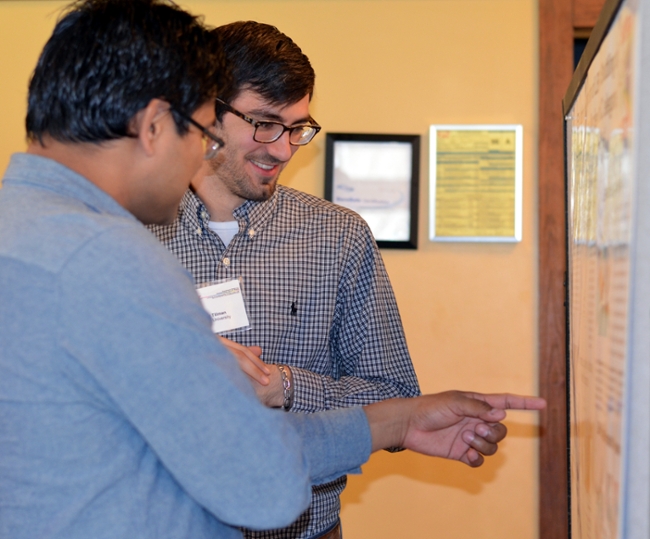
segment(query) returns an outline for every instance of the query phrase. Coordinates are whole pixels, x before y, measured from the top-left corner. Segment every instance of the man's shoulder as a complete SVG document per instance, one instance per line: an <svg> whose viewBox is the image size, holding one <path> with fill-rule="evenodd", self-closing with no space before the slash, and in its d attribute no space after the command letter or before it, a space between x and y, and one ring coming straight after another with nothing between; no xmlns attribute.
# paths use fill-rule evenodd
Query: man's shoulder
<svg viewBox="0 0 650 539"><path fill-rule="evenodd" d="M302 210L315 216L321 216L325 218L334 218L342 221L366 226L365 220L358 214L352 210L316 196L285 186L278 186L277 192L279 201L279 207L280 211L298 211Z"/></svg>
<svg viewBox="0 0 650 539"><path fill-rule="evenodd" d="M130 215L112 213L91 208L81 200L56 194L48 196L26 197L24 206L5 212L4 219L5 231L0 240L0 253L9 255L27 265L38 266L47 271L58 272L78 253L89 245L102 238L119 237L114 242L117 254L130 250L133 244L150 236L141 224ZM19 235L11 230L22 230ZM123 243L128 236L129 242Z"/></svg>

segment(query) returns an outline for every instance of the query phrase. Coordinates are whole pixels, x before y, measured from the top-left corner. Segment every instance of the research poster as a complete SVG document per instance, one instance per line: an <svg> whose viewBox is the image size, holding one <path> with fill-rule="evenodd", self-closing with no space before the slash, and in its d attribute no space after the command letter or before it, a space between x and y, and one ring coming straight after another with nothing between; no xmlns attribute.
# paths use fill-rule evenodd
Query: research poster
<svg viewBox="0 0 650 539"><path fill-rule="evenodd" d="M567 119L569 294L570 447L571 521L573 539L622 539L626 500L623 486L626 452L629 435L626 431L626 415L630 402L627 394L630 323L630 302L632 298L631 252L634 218L634 195L636 187L634 118L635 105L637 18L633 3L623 2L591 65Z"/></svg>

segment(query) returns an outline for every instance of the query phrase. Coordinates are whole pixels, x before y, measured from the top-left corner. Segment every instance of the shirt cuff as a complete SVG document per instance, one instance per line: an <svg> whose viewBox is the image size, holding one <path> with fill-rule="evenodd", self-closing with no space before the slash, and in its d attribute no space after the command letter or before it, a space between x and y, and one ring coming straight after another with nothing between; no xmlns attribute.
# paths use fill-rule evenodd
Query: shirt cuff
<svg viewBox="0 0 650 539"><path fill-rule="evenodd" d="M325 401L325 386L322 375L298 367L290 366L292 372L294 385L294 400L290 412L300 412L311 413L326 410L327 408Z"/></svg>

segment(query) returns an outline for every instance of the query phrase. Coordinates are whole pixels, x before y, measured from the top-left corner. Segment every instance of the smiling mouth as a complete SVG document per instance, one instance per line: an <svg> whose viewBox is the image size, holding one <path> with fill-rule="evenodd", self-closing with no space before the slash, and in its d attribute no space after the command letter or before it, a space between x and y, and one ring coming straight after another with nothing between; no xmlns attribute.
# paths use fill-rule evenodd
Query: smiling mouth
<svg viewBox="0 0 650 539"><path fill-rule="evenodd" d="M274 164L265 163L251 159L251 163L257 167L265 171L270 171L282 164L280 163L272 163Z"/></svg>
<svg viewBox="0 0 650 539"><path fill-rule="evenodd" d="M274 165L270 165L259 163L254 163L256 166L264 170L272 170L274 167Z"/></svg>

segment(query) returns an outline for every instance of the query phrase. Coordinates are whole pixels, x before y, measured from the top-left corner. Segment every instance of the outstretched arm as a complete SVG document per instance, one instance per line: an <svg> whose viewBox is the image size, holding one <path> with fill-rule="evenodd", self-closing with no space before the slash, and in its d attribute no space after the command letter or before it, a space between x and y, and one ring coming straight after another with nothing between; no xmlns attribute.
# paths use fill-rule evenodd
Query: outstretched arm
<svg viewBox="0 0 650 539"><path fill-rule="evenodd" d="M400 446L423 454L461 461L473 467L480 466L484 460L483 455L491 455L496 452L498 443L505 437L508 429L501 423L508 409L531 410L542 410L546 404L545 399L507 394L485 394L454 391L408 399L393 399L369 405L364 408L370 425L373 451L387 447Z"/></svg>
<svg viewBox="0 0 650 539"><path fill-rule="evenodd" d="M373 451L391 447L403 447L428 455L442 457L463 462L473 467L481 466L485 457L494 454L507 433L506 427L500 422L505 418L507 409L530 410L542 410L546 404L545 399L508 394L486 394L456 391L450 391L414 398L399 398L386 400L363 407L371 429ZM246 347L220 337L221 342L237 357L240 367L250 378L261 401L268 406L278 406L282 404L280 375L259 359L261 350L257 347Z"/></svg>

